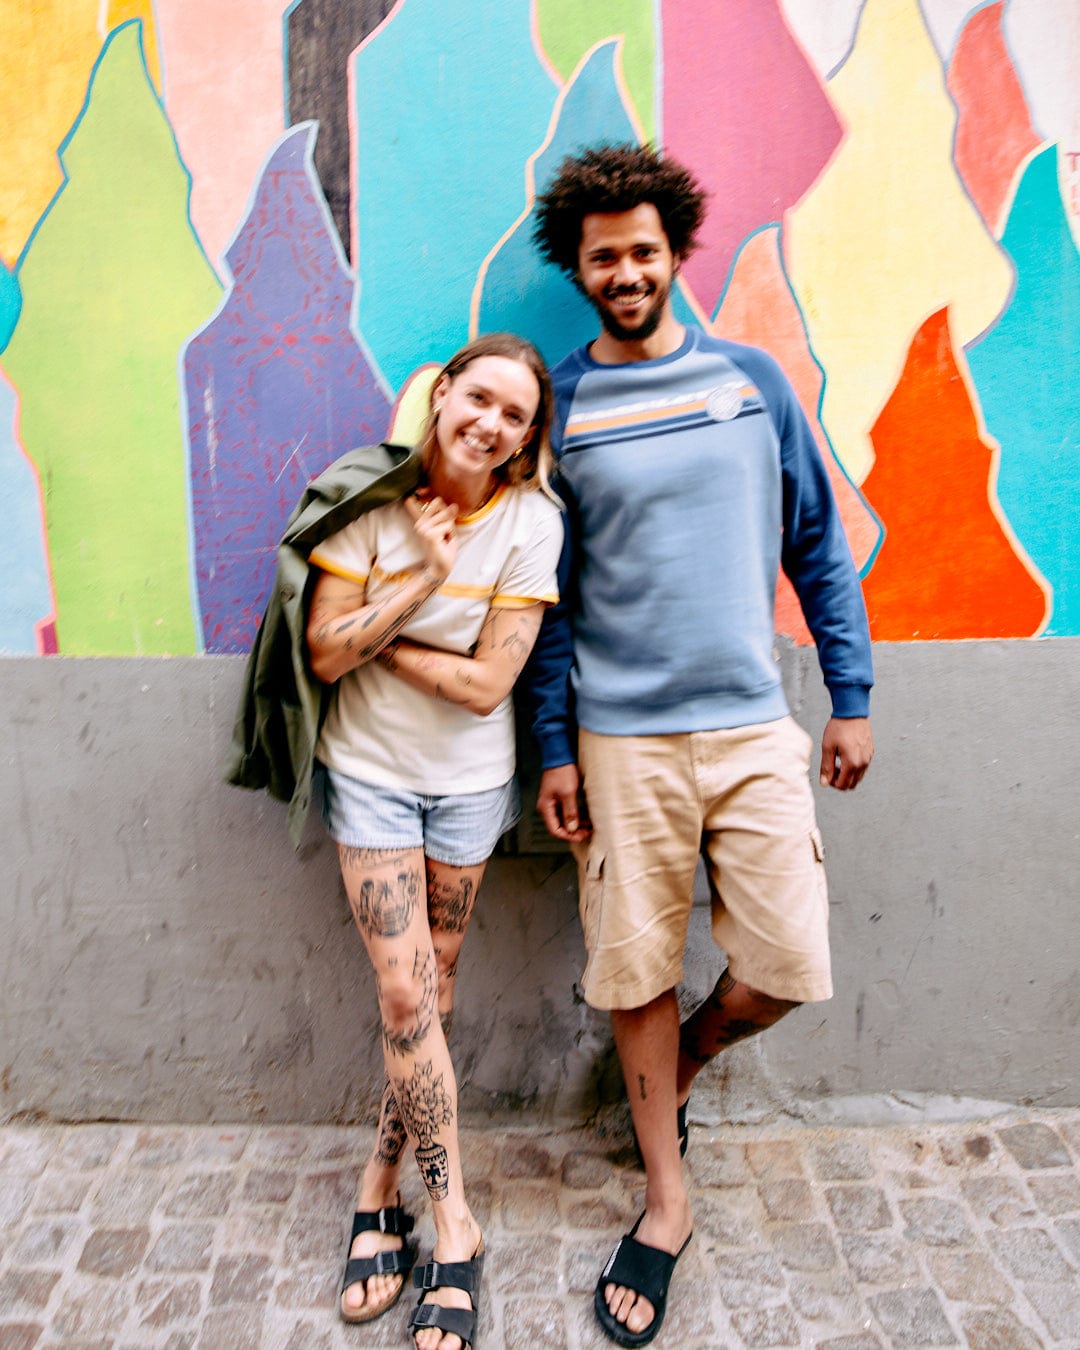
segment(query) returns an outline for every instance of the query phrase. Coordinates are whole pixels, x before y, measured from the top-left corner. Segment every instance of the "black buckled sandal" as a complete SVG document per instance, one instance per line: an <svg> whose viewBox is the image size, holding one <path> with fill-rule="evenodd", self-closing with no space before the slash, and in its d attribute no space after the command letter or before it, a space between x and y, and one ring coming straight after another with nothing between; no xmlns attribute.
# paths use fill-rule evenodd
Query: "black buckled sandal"
<svg viewBox="0 0 1080 1350"><path fill-rule="evenodd" d="M479 1294L484 1258L482 1238L473 1257L468 1261L445 1263L433 1261L413 1270L413 1282L422 1292L420 1300L410 1316L408 1327L410 1333L432 1327L443 1333L457 1335L464 1346L472 1350L479 1307ZM449 1308L433 1302L424 1302L425 1293L441 1287L452 1287L468 1293L472 1305L471 1309Z"/></svg>
<svg viewBox="0 0 1080 1350"><path fill-rule="evenodd" d="M414 1219L398 1204L371 1212L358 1211L354 1214L339 1302L339 1312L343 1321L352 1324L367 1322L381 1315L396 1303L405 1285L406 1280L416 1261L417 1246L405 1240L414 1227ZM344 1302L344 1293L349 1286L366 1280L376 1275L400 1275L401 1282L396 1292L390 1299L374 1308L369 1307L367 1302L357 1311L347 1309ZM402 1241L400 1248L381 1251L371 1256L353 1258L348 1255L357 1236L367 1232L377 1232L400 1237Z"/></svg>
<svg viewBox="0 0 1080 1350"><path fill-rule="evenodd" d="M598 1321L607 1335L619 1345L627 1347L639 1347L649 1344L659 1331L665 1316L668 1287L677 1262L691 1240L692 1232L675 1255L641 1243L634 1236L642 1220L643 1214L629 1233L620 1239L598 1281L594 1296L594 1307ZM652 1304L655 1316L642 1332L634 1332L612 1315L605 1298L605 1287L610 1284L629 1289Z"/></svg>

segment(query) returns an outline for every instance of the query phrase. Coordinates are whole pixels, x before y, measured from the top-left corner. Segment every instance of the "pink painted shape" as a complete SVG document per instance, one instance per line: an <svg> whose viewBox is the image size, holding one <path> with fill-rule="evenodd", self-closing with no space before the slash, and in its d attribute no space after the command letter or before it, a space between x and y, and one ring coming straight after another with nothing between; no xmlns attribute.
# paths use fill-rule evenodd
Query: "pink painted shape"
<svg viewBox="0 0 1080 1350"><path fill-rule="evenodd" d="M225 6L218 0L156 0L157 32L162 61L165 109L177 138L180 154L192 177L191 221L208 257L224 282L229 278L221 256L245 214L248 197L259 176L268 153L284 129L283 30L281 0L232 0Z"/></svg>
<svg viewBox="0 0 1080 1350"><path fill-rule="evenodd" d="M959 110L953 160L972 200L995 237L1000 238L1005 226L1012 187L1020 166L1041 141L1033 128L1025 96L1006 45L1001 26L1005 0L1001 0L975 13L964 28L957 43L948 74L947 86Z"/></svg>
<svg viewBox="0 0 1080 1350"><path fill-rule="evenodd" d="M724 4L702 5L699 0L666 0L662 8L664 66L662 127L665 149L692 168L711 195L700 248L684 265L683 273L707 314L713 312L741 241L761 226L778 220L814 183L841 141L844 131L818 76L788 28L776 0L724 0Z"/></svg>
<svg viewBox="0 0 1080 1350"><path fill-rule="evenodd" d="M737 258L728 290L711 329L719 336L760 347L776 358L791 382L810 423L827 469L856 565L861 568L871 556L879 540L880 527L856 489L841 470L817 416L823 381L822 372L810 353L800 312L783 271L779 248L779 229L763 230L748 240ZM777 590L776 631L789 635L802 645L812 641L791 583L781 574Z"/></svg>

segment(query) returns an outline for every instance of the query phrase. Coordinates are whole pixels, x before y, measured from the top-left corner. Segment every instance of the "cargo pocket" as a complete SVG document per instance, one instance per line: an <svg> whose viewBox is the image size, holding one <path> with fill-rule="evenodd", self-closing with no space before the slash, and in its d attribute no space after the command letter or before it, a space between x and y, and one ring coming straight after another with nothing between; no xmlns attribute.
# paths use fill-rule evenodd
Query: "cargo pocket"
<svg viewBox="0 0 1080 1350"><path fill-rule="evenodd" d="M813 854L815 878L819 897L827 912L828 900L827 881L824 863L825 853L823 840L819 829L815 826L810 832L810 838Z"/></svg>
<svg viewBox="0 0 1080 1350"><path fill-rule="evenodd" d="M606 853L592 845L588 849L584 864L581 869L579 889L579 915L586 948L590 956L595 952L599 936L602 907Z"/></svg>

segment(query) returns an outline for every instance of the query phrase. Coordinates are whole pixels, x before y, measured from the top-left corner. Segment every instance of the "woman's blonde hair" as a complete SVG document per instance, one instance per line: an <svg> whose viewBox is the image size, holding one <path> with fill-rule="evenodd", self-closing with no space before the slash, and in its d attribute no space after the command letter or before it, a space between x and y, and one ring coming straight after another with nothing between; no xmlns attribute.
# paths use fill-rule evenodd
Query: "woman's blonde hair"
<svg viewBox="0 0 1080 1350"><path fill-rule="evenodd" d="M436 429L439 416L434 404L436 391L444 378L451 383L474 361L482 357L493 356L523 362L536 377L539 393L538 406L530 426L536 430L528 442L504 464L493 471L497 479L524 490L541 490L554 500L558 501L550 485L550 476L554 461L550 444L553 395L545 363L537 349L526 339L508 332L495 332L480 336L457 351L444 366L432 386L428 413L418 446L424 472L429 473L433 465L437 448Z"/></svg>

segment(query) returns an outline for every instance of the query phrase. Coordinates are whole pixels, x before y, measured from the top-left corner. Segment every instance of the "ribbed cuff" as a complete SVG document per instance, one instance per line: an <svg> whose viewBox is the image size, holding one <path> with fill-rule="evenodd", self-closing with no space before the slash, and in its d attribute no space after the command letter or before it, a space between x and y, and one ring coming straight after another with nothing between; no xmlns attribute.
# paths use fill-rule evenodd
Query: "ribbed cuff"
<svg viewBox="0 0 1080 1350"><path fill-rule="evenodd" d="M851 719L869 717L870 708L870 685L842 684L828 687L832 701L832 711L834 717Z"/></svg>

